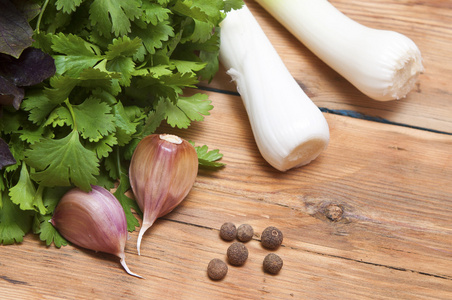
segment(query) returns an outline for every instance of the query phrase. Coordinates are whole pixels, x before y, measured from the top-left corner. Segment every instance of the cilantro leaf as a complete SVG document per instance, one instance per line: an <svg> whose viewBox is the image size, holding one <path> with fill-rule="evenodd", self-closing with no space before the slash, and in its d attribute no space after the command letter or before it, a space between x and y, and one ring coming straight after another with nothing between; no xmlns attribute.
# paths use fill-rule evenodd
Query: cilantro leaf
<svg viewBox="0 0 452 300"><path fill-rule="evenodd" d="M177 60L171 60L170 62L172 66L176 68L178 72L182 74L187 73L195 73L198 71L202 70L206 65L206 63L200 62L191 61Z"/></svg>
<svg viewBox="0 0 452 300"><path fill-rule="evenodd" d="M111 109L107 104L102 102L98 98L90 97L82 103L78 105L73 105L72 107L75 117L76 128L84 139L87 139L91 142L98 142L102 137L107 135L115 130L114 119L113 115L110 113Z"/></svg>
<svg viewBox="0 0 452 300"><path fill-rule="evenodd" d="M110 134L95 142L89 143L86 146L86 148L96 153L97 157L100 159L104 157L108 157L109 154L113 151L112 147L118 144L118 140L114 134Z"/></svg>
<svg viewBox="0 0 452 300"><path fill-rule="evenodd" d="M204 119L203 115L210 115L209 111L214 107L210 103L212 102L206 98L208 98L208 95L198 93L190 97L180 97L176 104L168 102L166 108L166 119L169 125L180 128L186 128L190 125L191 121L200 121Z"/></svg>
<svg viewBox="0 0 452 300"><path fill-rule="evenodd" d="M42 194L42 189L36 190L34 185L29 176L26 163L22 163L22 166L18 183L10 189L9 194L11 201L16 204L19 205L21 210L37 210L39 213L44 214L46 213L46 209L43 203Z"/></svg>
<svg viewBox="0 0 452 300"><path fill-rule="evenodd" d="M142 12L140 8L142 2L138 0L130 0L126 1L116 0L94 0L91 5L90 10L90 15L91 25L98 30L101 35L108 36L113 33L117 36L121 36L125 35L131 31L131 21L139 17Z"/></svg>
<svg viewBox="0 0 452 300"><path fill-rule="evenodd" d="M223 9L226 13L234 9L235 10L237 10L241 8L244 4L242 0L224 0L224 7Z"/></svg>
<svg viewBox="0 0 452 300"><path fill-rule="evenodd" d="M125 109L122 103L120 102L119 102L113 106L113 113L115 120L116 127L123 130L127 135L131 135L136 132L136 128L138 124L134 122L132 117Z"/></svg>
<svg viewBox="0 0 452 300"><path fill-rule="evenodd" d="M72 117L70 112L66 107L62 106L56 108L52 111L48 117L47 121L42 125L44 126L48 126L52 125L54 127L60 126L61 127L66 125L71 126L73 126L73 122Z"/></svg>
<svg viewBox="0 0 452 300"><path fill-rule="evenodd" d="M204 11L203 11L201 7L197 6L195 1L189 0L178 0L172 8L172 10L182 15L184 15L192 18L201 21L207 22L209 19L209 15Z"/></svg>
<svg viewBox="0 0 452 300"><path fill-rule="evenodd" d="M83 147L80 141L78 132L74 130L68 135L61 139L45 139L32 145L30 149L25 152L26 158L26 162L32 167L36 169L36 172L32 174L32 178L39 183L45 186L69 186L71 183L86 191L91 190L91 184L97 183L94 175L98 175L98 161L95 153Z"/></svg>
<svg viewBox="0 0 452 300"><path fill-rule="evenodd" d="M225 166L225 164L224 163L216 162L224 156L220 153L218 149L208 151L208 147L205 145L202 146L195 146L195 149L198 156L198 160L200 165L206 167L214 167L216 168ZM194 146L194 143L190 142L193 146Z"/></svg>
<svg viewBox="0 0 452 300"><path fill-rule="evenodd" d="M210 100L208 100L208 95L199 93L189 97L180 97L177 103L177 105L185 114L191 121L201 121L204 119L204 115L210 115L209 111L214 108L213 107Z"/></svg>
<svg viewBox="0 0 452 300"><path fill-rule="evenodd" d="M53 242L56 247L59 248L68 244L67 240L62 237L60 233L56 229L50 222L51 218L51 215L47 215L43 216L42 215L37 217L35 221L36 225L35 224L33 232L39 235L40 240L45 242L47 246L50 246Z"/></svg>
<svg viewBox="0 0 452 300"><path fill-rule="evenodd" d="M22 104L22 108L26 111L28 111L28 119L37 125L41 125L42 123L47 121L46 118L58 104L65 100L58 99L54 100L50 98L41 90L29 90L26 95L24 101Z"/></svg>
<svg viewBox="0 0 452 300"><path fill-rule="evenodd" d="M27 127L17 131L20 135L19 138L23 141L28 142L26 143L32 144L39 141L42 137L42 136L46 135L46 129L43 125L39 127Z"/></svg>
<svg viewBox="0 0 452 300"><path fill-rule="evenodd" d="M61 10L65 13L71 13L71 12L76 10L76 6L77 7L84 1L82 0L56 0L56 6L57 10Z"/></svg>
<svg viewBox="0 0 452 300"><path fill-rule="evenodd" d="M3 192L1 197L2 201L2 206L0 210L0 244L7 245L15 243L19 243L23 241L23 236L31 230L33 214L35 214L31 211L21 210L17 205L13 203L9 197L7 192Z"/></svg>
<svg viewBox="0 0 452 300"><path fill-rule="evenodd" d="M100 55L100 51L97 46L87 42L78 36L71 34L66 35L62 33L52 36L52 48L55 52L65 54L63 55L54 55L55 63L57 70L57 74L61 75L66 74L72 77L77 77L84 69L95 66L103 57Z"/></svg>
<svg viewBox="0 0 452 300"><path fill-rule="evenodd" d="M141 40L138 38L134 38L132 41L128 36L124 36L124 37L113 39L113 43L108 46L108 50L106 53L106 58L109 60L122 56L126 56L131 57L137 52L141 45Z"/></svg>
<svg viewBox="0 0 452 300"><path fill-rule="evenodd" d="M169 19L169 14L171 14L171 10L160 5L155 3L148 2L144 2L142 6L142 8L144 11L142 18L145 22L150 23L155 26L160 22L162 22Z"/></svg>
<svg viewBox="0 0 452 300"><path fill-rule="evenodd" d="M190 41L195 42L203 43L209 40L214 32L215 25L209 22L204 22L196 20L195 21L195 25L194 30L191 36L190 37Z"/></svg>
<svg viewBox="0 0 452 300"><path fill-rule="evenodd" d="M140 225L138 221L134 215L133 216L132 209L136 212L141 214L141 210L140 210L136 201L130 198L125 193L130 189L130 185L128 176L123 172L121 172L119 183L119 185L114 193L114 195L118 200L121 204L125 212L127 223L127 227L129 231L134 231L136 227L139 227Z"/></svg>
<svg viewBox="0 0 452 300"><path fill-rule="evenodd" d="M163 120L165 120L166 116L166 104L164 99L157 104L156 109L150 112L149 112L144 125L141 132L141 137L143 137L151 134L155 132Z"/></svg>
<svg viewBox="0 0 452 300"><path fill-rule="evenodd" d="M167 41L174 36L174 30L169 21L162 21L155 25L149 24L143 28L137 26L133 26L133 30L132 31L131 36L140 38L146 50L151 54L156 53L156 49L162 48L163 44L162 42Z"/></svg>

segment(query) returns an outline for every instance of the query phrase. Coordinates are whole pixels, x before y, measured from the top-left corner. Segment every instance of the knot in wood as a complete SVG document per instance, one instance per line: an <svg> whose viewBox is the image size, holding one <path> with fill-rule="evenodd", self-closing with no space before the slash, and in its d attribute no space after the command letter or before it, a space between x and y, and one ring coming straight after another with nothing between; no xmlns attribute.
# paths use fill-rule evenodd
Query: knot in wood
<svg viewBox="0 0 452 300"><path fill-rule="evenodd" d="M334 221L338 221L342 218L343 214L343 208L340 206L336 204L329 204L325 209L325 215L329 220Z"/></svg>

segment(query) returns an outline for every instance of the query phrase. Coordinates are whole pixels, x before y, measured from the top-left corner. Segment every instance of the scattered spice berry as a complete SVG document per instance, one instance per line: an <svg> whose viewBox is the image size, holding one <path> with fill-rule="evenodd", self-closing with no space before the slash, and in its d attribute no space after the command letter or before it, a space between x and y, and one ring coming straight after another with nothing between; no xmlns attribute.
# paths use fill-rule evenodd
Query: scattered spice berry
<svg viewBox="0 0 452 300"><path fill-rule="evenodd" d="M217 258L215 258L210 261L207 268L207 272L209 277L213 280L219 280L223 279L226 275L228 271L228 269L227 264L223 261Z"/></svg>
<svg viewBox="0 0 452 300"><path fill-rule="evenodd" d="M254 234L254 231L252 226L248 224L241 224L237 229L237 239L242 242L247 242L251 240Z"/></svg>
<svg viewBox="0 0 452 300"><path fill-rule="evenodd" d="M236 266L240 266L244 264L248 257L248 250L244 244L239 242L233 242L235 243L231 244L227 250L227 257L230 264Z"/></svg>
<svg viewBox="0 0 452 300"><path fill-rule="evenodd" d="M230 222L227 222L223 224L220 229L220 236L223 240L227 241L231 241L235 239L237 234L237 230L235 225L234 224Z"/></svg>
<svg viewBox="0 0 452 300"><path fill-rule="evenodd" d="M283 235L281 231L277 228L272 226L265 228L262 233L261 238L261 242L262 244L265 248L273 250L278 248L282 243L283 239Z"/></svg>
<svg viewBox="0 0 452 300"><path fill-rule="evenodd" d="M269 273L272 274L277 274L281 269L283 265L283 260L277 255L273 253L269 253L264 259L263 264L264 271Z"/></svg>

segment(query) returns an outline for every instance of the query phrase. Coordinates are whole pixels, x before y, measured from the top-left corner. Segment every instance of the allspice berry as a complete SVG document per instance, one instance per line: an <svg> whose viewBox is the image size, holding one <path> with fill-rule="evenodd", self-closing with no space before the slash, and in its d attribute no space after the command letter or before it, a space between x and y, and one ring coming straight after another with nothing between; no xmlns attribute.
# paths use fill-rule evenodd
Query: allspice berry
<svg viewBox="0 0 452 300"><path fill-rule="evenodd" d="M277 228L272 226L265 228L262 233L261 238L261 242L264 247L271 250L277 249L282 243L283 239L283 235L281 231Z"/></svg>
<svg viewBox="0 0 452 300"><path fill-rule="evenodd" d="M231 222L227 222L223 224L220 229L220 236L223 240L227 241L231 241L235 239L237 234L236 226L232 223Z"/></svg>
<svg viewBox="0 0 452 300"><path fill-rule="evenodd" d="M283 265L283 260L277 255L273 253L269 253L264 259L263 264L264 271L271 274L277 274L281 269Z"/></svg>
<svg viewBox="0 0 452 300"><path fill-rule="evenodd" d="M251 240L254 234L254 231L252 226L248 224L241 224L237 229L237 239L242 242L247 242Z"/></svg>
<svg viewBox="0 0 452 300"><path fill-rule="evenodd" d="M244 244L239 242L235 242L231 244L227 250L227 257L230 264L236 266L240 266L244 264L248 257L248 250Z"/></svg>
<svg viewBox="0 0 452 300"><path fill-rule="evenodd" d="M228 269L227 264L223 261L217 258L215 258L210 261L208 265L207 272L209 277L213 280L219 280L223 279L226 275L228 271Z"/></svg>

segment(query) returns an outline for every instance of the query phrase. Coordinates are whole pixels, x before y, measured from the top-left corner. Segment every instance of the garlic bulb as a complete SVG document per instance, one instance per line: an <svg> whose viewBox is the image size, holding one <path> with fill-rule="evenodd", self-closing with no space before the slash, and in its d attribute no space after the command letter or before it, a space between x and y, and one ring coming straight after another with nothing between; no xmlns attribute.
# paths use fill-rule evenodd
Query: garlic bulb
<svg viewBox="0 0 452 300"><path fill-rule="evenodd" d="M196 151L192 145L178 136L166 134L152 134L142 139L136 148L132 157L129 170L129 176L131 187L137 202L143 213L143 221L139 234L137 244L138 255L140 252L140 246L142 237L145 231L152 226L156 219L172 211L187 195L191 189L195 181L198 170L198 159Z"/></svg>
<svg viewBox="0 0 452 300"><path fill-rule="evenodd" d="M78 188L73 188L64 195L59 202L50 221L64 238L68 240L72 243L81 247L96 251L104 252L118 256L122 265L128 274L141 278L142 277L131 272L125 262L125 254L124 250L128 234L125 213L120 203L109 191L102 187L98 186L92 186L92 190L88 193Z"/></svg>

